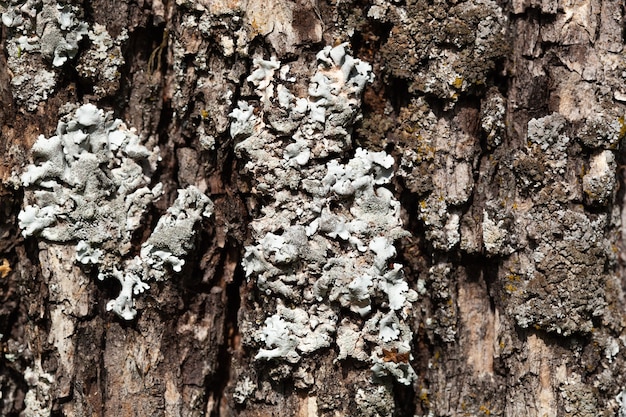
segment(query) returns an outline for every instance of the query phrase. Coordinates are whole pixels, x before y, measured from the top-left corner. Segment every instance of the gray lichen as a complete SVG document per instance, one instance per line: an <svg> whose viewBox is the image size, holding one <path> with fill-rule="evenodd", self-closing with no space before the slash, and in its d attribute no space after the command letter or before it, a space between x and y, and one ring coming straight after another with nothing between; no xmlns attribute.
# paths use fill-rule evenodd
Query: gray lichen
<svg viewBox="0 0 626 417"><path fill-rule="evenodd" d="M626 417L626 390L623 389L618 395L615 400L619 406L618 416L621 417Z"/></svg>
<svg viewBox="0 0 626 417"><path fill-rule="evenodd" d="M78 60L77 70L81 76L94 84L94 96L101 97L113 94L119 88L120 68L125 62L121 48L123 44L128 38L127 30L124 28L114 40L104 26L96 23L88 32L87 35L90 41L90 47L82 54Z"/></svg>
<svg viewBox="0 0 626 417"><path fill-rule="evenodd" d="M24 417L37 417L48 416L52 412L53 400L53 385L55 381L54 376L46 372L42 369L41 360L37 360L32 367L25 368L24 376L24 380L29 387L29 389L24 398L24 402L25 408L20 415Z"/></svg>
<svg viewBox="0 0 626 417"><path fill-rule="evenodd" d="M54 0L11 0L2 13L2 22L7 28L6 48L7 52L7 63L12 75L11 86L15 100L28 111L33 111L55 91L59 72L66 63L79 55L79 43L87 37L91 45L80 58L77 68L80 76L95 84L94 94L100 97L112 94L118 89L120 76L119 69L124 62L120 46L128 38L125 30L115 39L111 38L105 27L96 23L91 29L83 19L83 11L80 5L60 3Z"/></svg>
<svg viewBox="0 0 626 417"><path fill-rule="evenodd" d="M478 160L480 147L476 137L456 127L458 120L438 119L425 101L421 98L412 101L399 115L398 125L391 134L396 140L395 145L403 150L397 173L406 189L415 195L419 200L417 209L419 218L425 229L426 240L438 251L449 251L464 246L462 230L464 207L468 204L475 190L475 179L472 173ZM497 114L492 114L494 126L497 132Z"/></svg>
<svg viewBox="0 0 626 417"><path fill-rule="evenodd" d="M505 99L495 86L487 91L484 103L481 107L480 122L481 120L481 127L487 136L487 143L490 148L494 148L498 146L502 143L505 130L505 121L506 103Z"/></svg>
<svg viewBox="0 0 626 417"><path fill-rule="evenodd" d="M355 398L358 414L355 414L364 417L369 417L388 416L393 415L394 410L392 404L394 403L393 394L391 387L383 385L365 388L358 388Z"/></svg>
<svg viewBox="0 0 626 417"><path fill-rule="evenodd" d="M48 241L60 243L76 243L76 260L84 265L97 265L99 279L116 278L122 287L119 297L107 304L107 308L128 321L136 316L133 296L149 288L148 280L164 280L171 270L180 272L184 263L184 257L193 247L194 226L204 217L211 216L212 202L199 190L192 185L180 191L176 201L159 220L151 234L137 255L131 242L134 231L139 229L149 207L161 194L161 184L149 187L158 159L158 148L148 149L134 131L90 104L85 104L59 122L56 135L49 138L41 136L32 147L34 163L28 166L21 175L21 184L29 190L25 195L26 205L18 216L23 236L36 235Z"/></svg>
<svg viewBox="0 0 626 417"><path fill-rule="evenodd" d="M589 172L583 176L583 190L586 200L592 205L605 205L613 200L613 195L616 183L616 178L615 173L617 169L617 165L613 151L606 150L594 155L591 159Z"/></svg>
<svg viewBox="0 0 626 417"><path fill-rule="evenodd" d="M607 297L603 294L610 277L608 271L616 264L615 247L606 231L618 225L618 215L610 209L617 188L615 173L617 169L615 151L610 149L610 141L584 144L595 149L590 156L581 155L581 147L570 137L571 125L561 114L554 113L543 117L529 119L527 126L527 142L512 154L512 169L515 174L516 192L511 203L493 201L487 202L481 225L484 249L489 254L510 256L502 262L503 290L506 295L506 310L521 328L532 327L567 336L575 332L588 333L593 329L595 320L607 314ZM599 136L604 137L606 133L598 132Z"/></svg>
<svg viewBox="0 0 626 417"><path fill-rule="evenodd" d="M393 174L394 159L384 152L372 152L359 148L344 162L351 149L351 128L358 115L361 92L371 78L370 65L347 54L347 45L327 47L317 54L317 69L310 80L307 96L298 96L291 85L297 80L288 76L289 68L274 60L256 60L253 74L248 78L260 99L258 105L242 101L232 113L231 136L240 140L235 151L246 163L244 169L254 177L252 193L267 202L261 208L262 215L251 223L253 243L246 247L243 266L249 279L253 279L262 295L277 299L268 306L259 307L262 316L275 307L275 312L264 319L264 325L244 341L259 348L256 360L269 360L294 367L294 375L302 374L298 369L303 357L335 345L340 349L338 361L349 356L371 365L375 377L392 376L405 385L412 383L416 376L408 362L398 363L383 360L384 350L408 353L413 335L407 323L416 295L404 279L401 265L393 262L396 252L393 241L405 235L400 218L399 203L384 185L389 184ZM288 143L280 138L286 135L292 138ZM314 381L312 376L302 380Z"/></svg>
<svg viewBox="0 0 626 417"><path fill-rule="evenodd" d="M36 32L40 39L40 50L44 57L52 61L53 67L60 67L69 59L74 58L78 52L78 43L83 37L87 35L88 27L86 23L77 18L77 14L81 12L77 6L69 5L62 5L52 1L44 1L42 13L38 14L37 19L37 26L38 30Z"/></svg>
<svg viewBox="0 0 626 417"><path fill-rule="evenodd" d="M516 230L515 233L534 243L533 248L513 254L509 260L504 263L504 267L508 269L507 282L505 289L508 295L507 309L520 327L525 328L533 325L559 334L568 335L574 332L590 332L593 327L593 319L604 314L606 303L603 293L606 279L605 264L612 262L614 254L610 245L603 233L610 220L606 214L589 215L580 210L551 207L539 207L520 215L521 219L519 223L530 225L526 230ZM558 299L551 298L548 294L560 294ZM552 239L554 235L564 237L558 240ZM578 291L582 286L586 291Z"/></svg>
<svg viewBox="0 0 626 417"><path fill-rule="evenodd" d="M234 390L233 398L237 404L242 404L246 401L249 396L253 394L256 389L256 385L251 379L247 377L241 381L239 381Z"/></svg>
<svg viewBox="0 0 626 417"><path fill-rule="evenodd" d="M504 55L508 44L505 40L505 32L507 17L497 2L489 0L474 0L450 4L443 2L429 2L420 0L406 4L384 1L372 6L369 11L369 17L380 21L394 23L394 28L382 49L383 57L388 72L395 77L406 79L409 83L409 92L432 94L447 101L449 106L453 106L461 94L473 90L475 86L485 84L489 73L494 67L494 58Z"/></svg>
<svg viewBox="0 0 626 417"><path fill-rule="evenodd" d="M615 149L620 139L624 138L624 119L616 109L611 108L604 112L595 113L585 119L581 127L576 134L581 143L593 149Z"/></svg>

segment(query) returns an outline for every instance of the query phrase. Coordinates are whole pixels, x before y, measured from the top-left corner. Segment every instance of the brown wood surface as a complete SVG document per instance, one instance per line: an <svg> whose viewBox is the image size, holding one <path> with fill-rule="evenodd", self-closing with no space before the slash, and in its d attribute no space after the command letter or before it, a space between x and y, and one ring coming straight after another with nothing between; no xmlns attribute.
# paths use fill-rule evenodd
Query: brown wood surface
<svg viewBox="0 0 626 417"><path fill-rule="evenodd" d="M78 6L86 23L103 25L113 39L127 29L128 39L120 43L124 61L113 81L81 75L75 68L85 61L90 42L82 41L77 56L58 68L34 52L19 64L54 72L56 85L34 110L27 110L11 80L16 74L7 63L8 43L20 33L3 25L0 77L0 416L509 416L618 416L617 396L625 387L625 325L623 217L622 152L626 93L623 2L611 0L323 1L200 0L160 1L95 0ZM267 304L252 280L246 280L241 264L244 247L251 242L249 226L264 204L252 191L256 183L235 153L227 116L240 100L255 96L252 85L246 82L254 58L274 56L289 63L305 94L317 50L343 42L350 43L354 56L371 63L376 78L363 94L362 117L353 132L353 146L389 152L395 159L396 177L390 189L401 203L404 226L411 234L399 242L397 260L403 264L408 285L419 293L409 323L413 335L410 359L404 352L385 351L384 361L410 362L419 379L408 387L393 381L372 382L369 367L354 360L337 361L336 345L302 359L297 376L279 364L255 361L255 347L243 342L261 325ZM77 265L70 245L21 236L17 219L25 192L14 180L31 160L30 148L39 135L53 136L61 108L67 103L95 103L158 143L162 158L154 181L164 184L164 194L145 223L150 226L171 204L179 187L202 186L215 204L211 230L203 230L182 276L152 285L150 292L137 298L138 318L126 323L104 308L119 289ZM584 177L593 174L592 161L606 149L616 158L605 199L594 196ZM242 404L234 400L235 389L246 379L256 387ZM216 139L213 151L201 145L202 133Z"/></svg>

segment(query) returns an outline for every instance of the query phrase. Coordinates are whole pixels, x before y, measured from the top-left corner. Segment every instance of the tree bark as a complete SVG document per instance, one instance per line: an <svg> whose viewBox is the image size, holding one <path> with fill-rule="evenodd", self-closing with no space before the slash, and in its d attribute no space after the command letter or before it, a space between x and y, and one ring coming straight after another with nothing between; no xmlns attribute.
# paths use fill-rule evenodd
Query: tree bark
<svg viewBox="0 0 626 417"><path fill-rule="evenodd" d="M53 0L12 1L3 6L0 64L0 345L0 414L8 416L201 416L415 416L626 416L624 257L623 139L626 135L625 110L624 4L609 0L325 1L244 0L108 1L68 4ZM92 192L99 200L78 202L72 180L53 178L56 197L47 194L51 173L39 174L51 156L40 148L52 138L88 132L95 138L100 131L139 140L134 157L129 146L87 172L84 185L115 183L115 170L139 162L148 195L132 230L78 214L84 205L107 206L129 201L118 187ZM110 303L120 300L120 284L109 278L119 271L121 285L139 262L150 287L123 310ZM25 216L31 206L43 209L43 195L63 210L72 198L77 206L28 232ZM187 235L178 222L170 233L180 244L149 253L161 227L184 217L192 220ZM180 208L182 189L208 196ZM93 123L86 119L86 103L104 110ZM82 262L79 241L101 255ZM63 141L65 162L72 145ZM53 198L71 195L63 204Z"/></svg>

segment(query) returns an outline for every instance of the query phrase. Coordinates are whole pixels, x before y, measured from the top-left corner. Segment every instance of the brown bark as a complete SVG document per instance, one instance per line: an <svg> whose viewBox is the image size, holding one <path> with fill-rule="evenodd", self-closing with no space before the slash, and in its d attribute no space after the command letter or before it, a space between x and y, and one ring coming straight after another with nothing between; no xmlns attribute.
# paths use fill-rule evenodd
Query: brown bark
<svg viewBox="0 0 626 417"><path fill-rule="evenodd" d="M68 38L83 20L91 30L102 24L110 40L99 45L95 32L78 42L78 51L60 66L45 48L29 50L17 38L37 35L41 45L48 45L42 23L61 25L41 11L56 10L56 1L38 2L31 18L18 1L6 6L35 26L3 24L0 60L0 303L0 415L45 415L266 416L394 415L607 416L626 412L615 399L624 389L624 334L622 142L626 133L624 118L624 4L609 0L418 1L343 2L233 1L111 2L98 0L73 7L74 23L58 32ZM344 122L353 143L337 157L345 164L357 147L388 152L395 159L392 195L400 201L402 219L409 234L398 241L395 262L401 263L408 286L419 295L403 322L411 330L410 354L384 349L384 362L408 362L418 377L406 386L393 378L373 379L369 357L376 349L363 341L368 359L342 358L338 331L329 346L301 356L299 362L254 359L266 345L255 337L280 303L298 308L288 297L259 289L256 274L247 277L241 262L247 246L256 244L253 228L280 190L259 191L274 171L234 148L244 140L228 132L239 100L256 104L256 115L268 123L289 120L292 109L279 113L276 97L266 104L248 77L256 67L253 60L273 57L290 67L294 95L307 98L308 84L317 67L317 51L348 41L353 56L371 64L375 78L357 101L363 119ZM76 262L75 242L57 242L38 237L22 237L18 217L28 191L17 180L32 157L30 149L40 135L53 136L60 116L69 113L67 103L91 103L113 112L146 141L159 145L161 160L151 185L161 182L165 190L133 237L136 252L176 197L177 189L196 185L215 203L212 220L202 224L181 274L151 285L149 292L136 297L138 317L128 322L107 311L106 301L116 297L119 287ZM361 330L366 321L337 302L328 304L345 328ZM309 166L324 168L332 156L312 158ZM38 90L48 72L54 84ZM277 138L288 144L291 132ZM300 197L300 184L290 191Z"/></svg>

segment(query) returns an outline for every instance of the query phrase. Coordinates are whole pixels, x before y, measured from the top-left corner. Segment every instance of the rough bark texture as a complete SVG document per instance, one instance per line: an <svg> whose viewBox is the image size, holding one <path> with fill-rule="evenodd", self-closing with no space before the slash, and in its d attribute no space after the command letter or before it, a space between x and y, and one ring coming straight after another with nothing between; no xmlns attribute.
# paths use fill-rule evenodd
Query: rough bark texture
<svg viewBox="0 0 626 417"><path fill-rule="evenodd" d="M75 4L51 0L14 0L0 4L3 13L0 62L0 415L307 416L435 416L626 416L625 348L624 245L626 218L622 175L625 104L624 4L611 0L324 1L246 0L95 1ZM176 199L177 190L194 185L214 202L212 218L199 222L181 273L168 269L169 278L152 281L148 292L135 296L137 317L127 321L106 310L120 290L114 280L99 281L97 268L77 262L77 238L52 239L43 226L23 238L19 216L36 196L23 173L43 156L30 153L39 136L54 137L59 119L67 120L85 102L114 113L151 149L158 146L161 159L148 185L163 184L161 199L148 206L129 240L135 254ZM319 192L331 169L345 173L357 165L367 185L349 193L332 183L332 192ZM353 270L331 280L325 274L344 261ZM371 214L372 223L364 230L348 220ZM330 82L328 93L312 80L318 73ZM315 230L308 229L311 212L320 216ZM393 156L393 170L385 171L385 154ZM381 277L361 278L374 268ZM298 111L298 97L309 103ZM392 286L402 297L393 301Z"/></svg>

